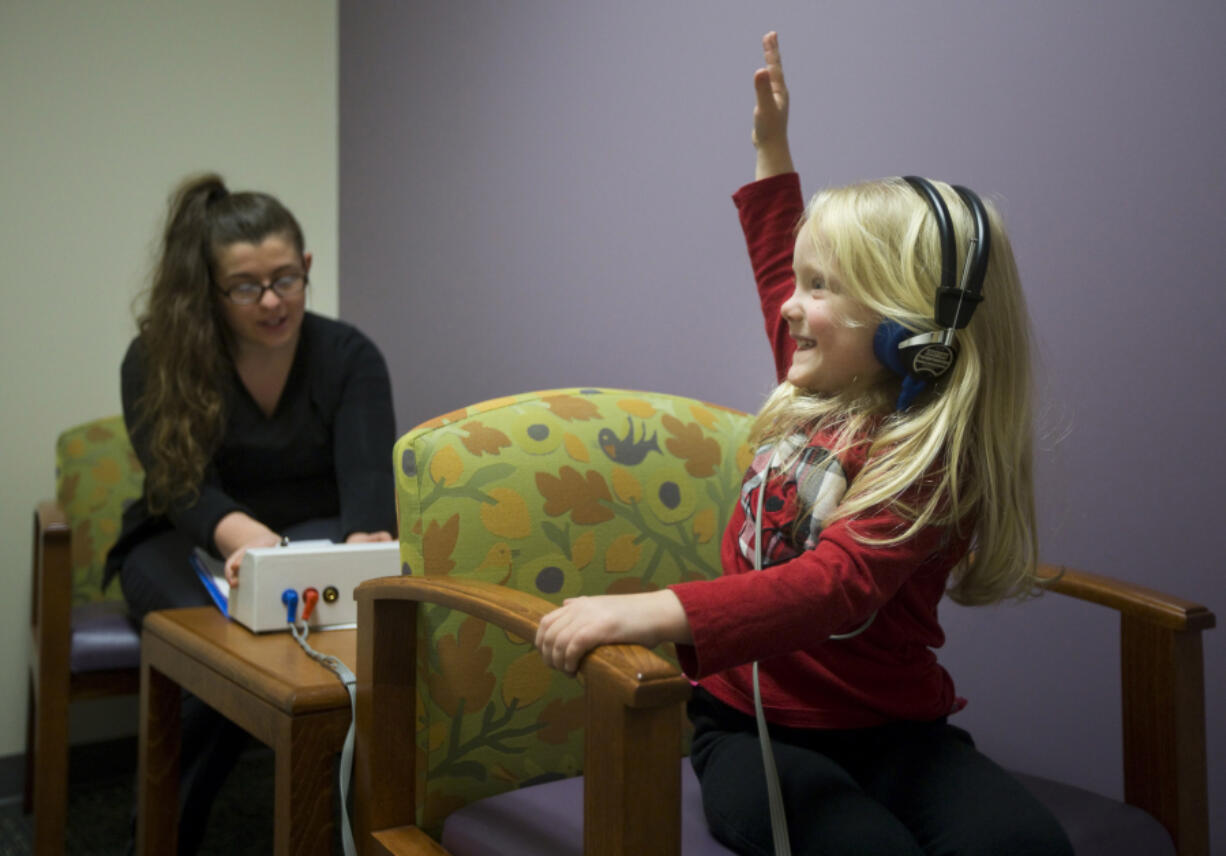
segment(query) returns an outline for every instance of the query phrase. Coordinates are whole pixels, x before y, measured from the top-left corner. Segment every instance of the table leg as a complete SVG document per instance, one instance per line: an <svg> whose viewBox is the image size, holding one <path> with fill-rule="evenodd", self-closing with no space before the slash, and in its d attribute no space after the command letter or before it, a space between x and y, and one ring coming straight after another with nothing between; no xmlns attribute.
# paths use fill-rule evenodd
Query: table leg
<svg viewBox="0 0 1226 856"><path fill-rule="evenodd" d="M327 856L333 852L335 797L337 791L338 749L346 734L350 719L348 709L286 718L279 728L276 747L274 853L280 856L315 854Z"/></svg>
<svg viewBox="0 0 1226 856"><path fill-rule="evenodd" d="M180 734L180 708L181 690L177 684L151 666L147 657L142 660L141 670L138 769L138 799L137 854L141 856L175 853L177 841Z"/></svg>

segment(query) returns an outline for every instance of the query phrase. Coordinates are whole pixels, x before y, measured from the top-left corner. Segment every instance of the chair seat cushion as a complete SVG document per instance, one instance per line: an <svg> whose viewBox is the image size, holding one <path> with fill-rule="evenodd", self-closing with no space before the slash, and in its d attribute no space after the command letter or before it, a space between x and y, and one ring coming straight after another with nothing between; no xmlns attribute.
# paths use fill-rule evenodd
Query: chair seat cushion
<svg viewBox="0 0 1226 856"><path fill-rule="evenodd" d="M1146 812L1134 806L1065 783L1014 772L1015 777L1043 803L1060 821L1072 841L1077 856L1119 855L1175 856L1176 850L1169 833L1159 822Z"/></svg>
<svg viewBox="0 0 1226 856"><path fill-rule="evenodd" d="M583 822L583 778L577 777L520 789L474 802L447 816L441 843L454 856L474 856L496 852L505 856L579 856L582 852ZM1158 822L1142 810L1077 787L1029 775L1015 774L1019 780L1055 814L1070 836L1077 856L1172 856L1176 853L1169 835ZM688 759L682 761L682 856L727 856L731 851L710 837L704 818L699 785Z"/></svg>
<svg viewBox="0 0 1226 856"><path fill-rule="evenodd" d="M109 601L82 604L73 607L71 615L72 632L70 658L70 671L75 674L116 669L138 668L140 663L140 633L129 617L124 602Z"/></svg>
<svg viewBox="0 0 1226 856"><path fill-rule="evenodd" d="M519 789L471 803L446 817L441 843L454 856L498 853L502 856L581 856L583 836L583 777L573 777L553 782ZM688 759L682 759L681 832L683 856L729 856L734 853L710 836L704 817L699 784Z"/></svg>

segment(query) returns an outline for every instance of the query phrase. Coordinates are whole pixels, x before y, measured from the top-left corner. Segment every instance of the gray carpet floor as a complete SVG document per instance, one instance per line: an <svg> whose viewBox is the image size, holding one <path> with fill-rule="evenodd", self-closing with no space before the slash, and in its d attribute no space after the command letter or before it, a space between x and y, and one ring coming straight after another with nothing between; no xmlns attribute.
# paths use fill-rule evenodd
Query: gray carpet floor
<svg viewBox="0 0 1226 856"><path fill-rule="evenodd" d="M134 796L135 743L129 760L74 758L71 778L66 836L66 853L70 856L123 856L128 852ZM200 856L265 856L272 851L274 770L271 750L258 746L245 753L225 784L214 806ZM32 853L32 818L23 814L20 799L0 807L0 856L25 856ZM98 769L99 764L108 764L109 768Z"/></svg>

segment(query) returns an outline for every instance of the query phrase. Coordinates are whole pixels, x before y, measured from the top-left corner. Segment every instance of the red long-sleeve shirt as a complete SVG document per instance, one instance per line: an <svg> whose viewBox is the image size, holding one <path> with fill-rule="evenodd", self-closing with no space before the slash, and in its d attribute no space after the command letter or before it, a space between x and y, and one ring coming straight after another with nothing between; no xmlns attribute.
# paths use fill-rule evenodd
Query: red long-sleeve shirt
<svg viewBox="0 0 1226 856"><path fill-rule="evenodd" d="M868 547L852 534L880 539L906 529L908 522L887 508L821 527L822 518L835 508L865 464L866 443L835 453L831 436L819 435L793 440L806 448L782 479L777 471L768 484L763 517L763 571L753 570L754 520L762 474L771 451L760 451L747 474L721 546L723 574L719 579L672 585L688 617L694 644L677 646L683 669L718 699L752 716L753 712L752 661L757 660L766 719L781 725L808 728L857 728L895 720L933 720L960 708L951 679L933 652L945 642L936 611L950 572L966 553L968 538L944 527L928 527L900 544ZM779 379L785 377L795 345L778 310L795 286L791 265L795 226L803 210L798 177L789 173L749 184L734 194L752 263ZM828 636L858 628L876 610L876 618L865 632L849 640L828 640ZM800 519L799 508L813 509Z"/></svg>

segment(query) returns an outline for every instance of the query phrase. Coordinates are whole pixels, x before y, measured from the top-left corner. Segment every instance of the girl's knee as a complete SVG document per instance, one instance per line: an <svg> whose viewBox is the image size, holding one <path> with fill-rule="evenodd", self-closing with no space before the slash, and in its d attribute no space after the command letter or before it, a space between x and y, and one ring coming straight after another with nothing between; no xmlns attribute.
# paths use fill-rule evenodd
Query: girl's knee
<svg viewBox="0 0 1226 856"><path fill-rule="evenodd" d="M821 854L825 856L861 856L865 854L886 853L902 856L923 856L923 852L914 838L901 822L878 803L853 786L838 786L828 781L821 781L817 790L798 800L793 792L786 800L786 816L791 849L794 854ZM704 789L704 807L708 825L714 837L739 854L760 854L768 856L774 852L769 806L764 793L748 793L742 781L740 798L736 797L732 788Z"/></svg>

